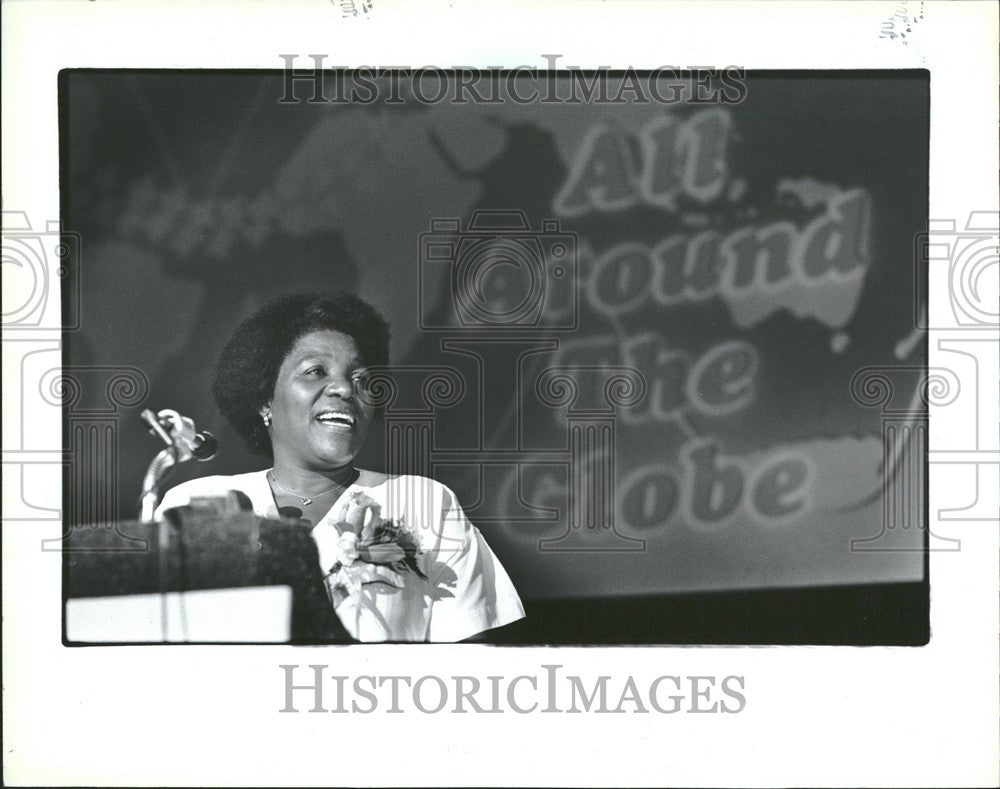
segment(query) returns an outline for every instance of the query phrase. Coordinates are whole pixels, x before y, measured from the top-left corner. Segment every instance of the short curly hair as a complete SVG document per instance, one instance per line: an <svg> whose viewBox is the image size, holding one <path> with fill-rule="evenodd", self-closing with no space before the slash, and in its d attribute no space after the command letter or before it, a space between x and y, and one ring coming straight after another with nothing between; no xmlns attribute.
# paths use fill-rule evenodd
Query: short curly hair
<svg viewBox="0 0 1000 789"><path fill-rule="evenodd" d="M212 381L212 393L221 412L245 440L251 452L272 457L271 441L260 416L260 409L271 400L280 367L296 341L305 334L318 330L338 331L353 338L366 365L383 366L388 364L389 325L375 307L351 294L341 293L297 293L277 297L240 324L220 355Z"/></svg>

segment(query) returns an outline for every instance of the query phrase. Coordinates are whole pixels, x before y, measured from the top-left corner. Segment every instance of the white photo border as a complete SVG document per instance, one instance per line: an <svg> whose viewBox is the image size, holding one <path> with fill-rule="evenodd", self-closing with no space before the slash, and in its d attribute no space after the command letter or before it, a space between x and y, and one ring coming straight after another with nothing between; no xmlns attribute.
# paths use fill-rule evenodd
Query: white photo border
<svg viewBox="0 0 1000 789"><path fill-rule="evenodd" d="M947 282L929 287L931 327L929 346L929 367L946 367L980 393L978 412L931 409L930 526L937 536L961 539L961 551L930 553L931 643L921 648L782 647L764 648L493 648L485 646L298 647L148 646L73 650L61 644L60 554L40 551L40 538L61 536L61 521L20 521L18 485L3 487L4 780L15 785L417 784L422 785L994 785L998 779L998 577L997 480L998 334L994 327L962 328L949 319ZM929 69L931 74L930 218L963 223L976 212L997 212L998 22L990 2L620 2L353 2L326 0L267 2L14 0L3 4L3 208L50 220L59 216L58 73L64 68L281 68L280 53L324 53L330 65L544 66L546 52L580 67L728 66L756 69ZM547 664L590 679L616 674L647 683L660 676L743 676L746 705L738 714L623 714L595 721L591 714L401 714L284 714L283 664L325 664L336 675L542 675ZM14 480L18 464L51 462L43 450L18 455L22 425L52 433L51 450L59 451L59 427L33 425L33 400L21 401L20 360L31 344L58 348L59 333L4 334L4 474ZM899 11L923 17L906 35L885 23ZM938 517L978 499L984 520ZM62 467L51 463L52 507L60 497ZM949 461L934 462L938 449L960 452Z"/></svg>

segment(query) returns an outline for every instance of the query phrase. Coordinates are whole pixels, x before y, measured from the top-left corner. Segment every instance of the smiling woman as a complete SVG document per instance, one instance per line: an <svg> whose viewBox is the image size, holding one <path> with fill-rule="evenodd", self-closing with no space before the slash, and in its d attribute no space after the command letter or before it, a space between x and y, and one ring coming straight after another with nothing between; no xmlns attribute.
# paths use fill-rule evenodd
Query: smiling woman
<svg viewBox="0 0 1000 789"><path fill-rule="evenodd" d="M290 518L310 526L334 612L351 637L364 641L457 641L524 617L523 606L507 574L448 488L433 480L416 476L391 476L353 466L376 411L364 387L369 367L387 365L389 326L372 306L350 295L296 294L275 299L241 325L220 355L212 391L222 412L246 440L251 451L272 457L272 468L241 475L209 477L188 481L167 492L157 512L184 505L194 497L238 491L260 516Z"/></svg>

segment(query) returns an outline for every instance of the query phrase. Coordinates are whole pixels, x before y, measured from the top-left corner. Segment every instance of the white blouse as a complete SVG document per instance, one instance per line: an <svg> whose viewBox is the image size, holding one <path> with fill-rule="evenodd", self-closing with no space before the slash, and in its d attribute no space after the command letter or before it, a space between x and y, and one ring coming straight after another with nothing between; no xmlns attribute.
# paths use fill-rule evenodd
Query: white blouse
<svg viewBox="0 0 1000 789"><path fill-rule="evenodd" d="M356 482L349 486L312 531L336 614L349 633L359 641L417 641L454 642L525 617L523 606L510 578L477 529L467 518L453 493L447 487L431 479L417 476L393 477L362 469ZM338 531L333 521L346 497L361 493L368 495L383 519L404 522L420 549L417 562L427 580L412 571L396 572L379 568L355 590L347 594L341 586L334 587L334 576L328 575L337 556ZM237 490L249 497L256 515L277 519L277 508L264 470L240 475L206 477L184 482L166 493L157 511L157 518L167 509L188 504L192 497L218 495Z"/></svg>

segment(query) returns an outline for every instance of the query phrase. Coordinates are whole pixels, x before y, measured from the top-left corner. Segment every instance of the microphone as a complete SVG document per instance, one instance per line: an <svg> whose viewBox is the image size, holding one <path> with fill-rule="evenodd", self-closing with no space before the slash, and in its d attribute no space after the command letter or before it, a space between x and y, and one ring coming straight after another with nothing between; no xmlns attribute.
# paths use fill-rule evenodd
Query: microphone
<svg viewBox="0 0 1000 789"><path fill-rule="evenodd" d="M200 461L206 461L211 459L217 454L219 446L218 440L208 431L203 431L195 434L191 449L193 457Z"/></svg>
<svg viewBox="0 0 1000 789"><path fill-rule="evenodd" d="M193 458L200 461L206 461L214 457L220 445L213 434L208 431L197 431L193 421L171 409L164 409L155 414L147 408L141 414L141 418L150 426L150 432L158 435L167 445L175 448L178 454L177 461L181 462Z"/></svg>
<svg viewBox="0 0 1000 789"><path fill-rule="evenodd" d="M150 464L143 479L142 493L140 499L141 520L148 523L154 520L156 507L160 498L158 489L174 466L194 458L202 462L213 458L218 449L218 442L212 434L207 431L198 432L192 420L171 409L165 409L155 413L149 409L144 409L139 416L148 426L151 433L158 435L166 445L156 456ZM168 538L166 527L161 524L159 538L164 557Z"/></svg>

